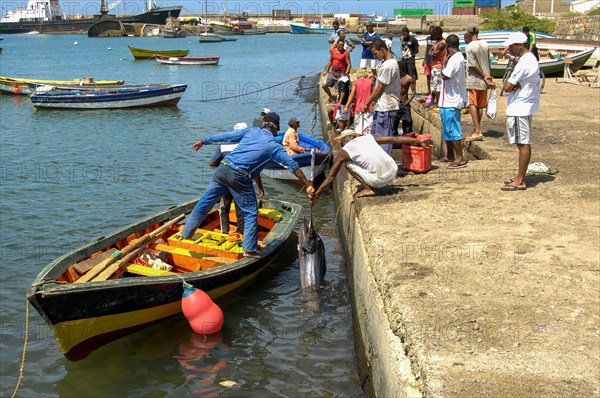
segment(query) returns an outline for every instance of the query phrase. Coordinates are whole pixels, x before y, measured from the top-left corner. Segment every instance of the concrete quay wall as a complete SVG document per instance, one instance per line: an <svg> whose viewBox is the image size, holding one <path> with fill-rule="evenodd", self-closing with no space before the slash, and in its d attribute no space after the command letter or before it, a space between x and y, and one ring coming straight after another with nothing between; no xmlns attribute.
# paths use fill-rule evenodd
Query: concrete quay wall
<svg viewBox="0 0 600 398"><path fill-rule="evenodd" d="M498 98L498 117L494 120L484 119L485 141L462 144L470 159L468 168L452 172L439 163L427 174L399 173L399 178L376 197L353 199L358 184L342 170L333 186L333 196L339 208L338 229L345 246L348 263L347 268L354 304L354 320L366 374L362 377L369 396L385 397L524 396L599 396L600 382L596 375L600 367L600 290L597 283L600 279L600 181L598 177L600 145L596 136L600 123L596 108L599 92L591 88L547 82L539 114L534 117L534 160L560 170L560 174L527 176L527 191L501 192L502 180L515 175L517 150L507 145L504 131L506 96ZM425 109L415 102L413 106L414 131L431 134L439 148L441 127L436 111ZM462 115L463 134L468 137L472 128L469 115ZM320 95L320 108L323 121L330 106ZM573 153L587 160L572 169ZM583 91L595 101L581 101Z"/></svg>

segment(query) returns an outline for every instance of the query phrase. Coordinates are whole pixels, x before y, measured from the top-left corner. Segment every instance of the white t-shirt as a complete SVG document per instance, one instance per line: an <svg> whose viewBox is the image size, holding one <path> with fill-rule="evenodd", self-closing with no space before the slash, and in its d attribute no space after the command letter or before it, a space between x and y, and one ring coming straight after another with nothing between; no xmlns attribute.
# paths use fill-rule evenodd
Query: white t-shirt
<svg viewBox="0 0 600 398"><path fill-rule="evenodd" d="M393 181L397 174L398 166L392 157L386 153L371 134L356 137L345 145L342 149L347 152L351 160L348 162L352 167L364 180L369 186L376 188L382 187L387 185Z"/></svg>
<svg viewBox="0 0 600 398"><path fill-rule="evenodd" d="M454 108L461 109L467 105L468 99L466 84L466 78L465 59L461 52L457 52L449 58L446 67L442 69L442 74L450 79L443 79L441 93L440 94L438 102L438 107L449 108Z"/></svg>
<svg viewBox="0 0 600 398"><path fill-rule="evenodd" d="M519 83L521 87L517 90L508 93L508 103L506 111L506 116L528 116L538 112L540 99L540 81L539 64L532 52L528 52L520 58L513 72L507 81L514 85Z"/></svg>
<svg viewBox="0 0 600 398"><path fill-rule="evenodd" d="M384 84L386 85L383 90L382 94L375 104L375 111L382 112L387 112L393 110L399 110L400 108L399 97L401 85L400 80L400 72L397 60L393 58L383 62L382 66L377 73L377 85Z"/></svg>

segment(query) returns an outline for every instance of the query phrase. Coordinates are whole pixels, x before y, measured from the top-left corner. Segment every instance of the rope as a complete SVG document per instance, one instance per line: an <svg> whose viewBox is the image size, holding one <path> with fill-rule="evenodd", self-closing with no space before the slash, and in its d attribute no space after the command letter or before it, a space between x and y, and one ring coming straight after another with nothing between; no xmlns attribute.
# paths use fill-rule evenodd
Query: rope
<svg viewBox="0 0 600 398"><path fill-rule="evenodd" d="M11 398L15 397L20 386L22 379L23 379L26 353L28 342L29 318L29 302L26 298L26 313L25 334L24 343L21 363L18 380Z"/></svg>
<svg viewBox="0 0 600 398"><path fill-rule="evenodd" d="M212 99L205 99L195 100L198 102L203 102L203 103L207 102L220 101L229 99L233 99L247 96L269 90L275 87L283 85L295 80L301 79L306 75L300 75L302 76L297 76L290 79L286 81L272 85L263 89L260 89L252 92L248 92L243 94L235 95L231 96ZM315 74L319 69L310 73Z"/></svg>

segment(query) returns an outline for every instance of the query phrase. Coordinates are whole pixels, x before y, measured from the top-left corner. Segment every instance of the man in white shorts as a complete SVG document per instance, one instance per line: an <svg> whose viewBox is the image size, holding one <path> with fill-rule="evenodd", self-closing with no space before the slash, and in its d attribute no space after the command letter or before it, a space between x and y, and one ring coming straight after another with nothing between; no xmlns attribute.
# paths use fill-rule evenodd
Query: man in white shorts
<svg viewBox="0 0 600 398"><path fill-rule="evenodd" d="M533 114L538 113L540 98L540 73L538 61L532 53L526 48L527 36L521 32L516 32L511 34L508 40L504 43L511 55L520 58L513 72L504 85L504 89L508 94L508 102L506 112L507 119L506 123L508 140L509 144L517 145L519 152L518 171L516 177L505 181L505 185L501 189L505 191L526 190L525 177L531 156L530 137Z"/></svg>
<svg viewBox="0 0 600 398"><path fill-rule="evenodd" d="M317 202L319 196L327 186L331 184L344 164L349 174L356 178L364 188L355 194L355 198L378 195L372 188L381 188L393 182L397 174L398 167L394 159L382 148L380 144L413 144L425 147L433 145L433 141L429 139L392 136L376 136L369 134L360 136L353 130L344 130L336 139L340 139L342 148L338 153L327 177L316 192L311 202L311 207Z"/></svg>
<svg viewBox="0 0 600 398"><path fill-rule="evenodd" d="M360 68L368 68L375 69L380 62L374 55L371 51L371 44L375 39L380 38L380 34L374 31L374 24L370 21L366 26L367 31L363 33L361 38L361 42L363 49L360 64Z"/></svg>
<svg viewBox="0 0 600 398"><path fill-rule="evenodd" d="M349 116L350 112L348 111L346 106L349 98L351 86L351 82L349 77L344 72L339 78L337 84L337 90L338 94L337 96L335 109L336 109L335 115L336 127L336 131L340 132L348 127Z"/></svg>

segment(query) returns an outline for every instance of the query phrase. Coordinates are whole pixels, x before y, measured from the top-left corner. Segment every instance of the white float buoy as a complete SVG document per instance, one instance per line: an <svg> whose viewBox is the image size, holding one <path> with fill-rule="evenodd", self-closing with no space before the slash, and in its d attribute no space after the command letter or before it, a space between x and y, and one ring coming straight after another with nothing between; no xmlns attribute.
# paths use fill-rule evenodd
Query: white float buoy
<svg viewBox="0 0 600 398"><path fill-rule="evenodd" d="M78 42L76 41L72 44L77 45L78 45Z"/></svg>
<svg viewBox="0 0 600 398"><path fill-rule="evenodd" d="M110 47L108 47L108 51L111 51L113 49Z"/></svg>

